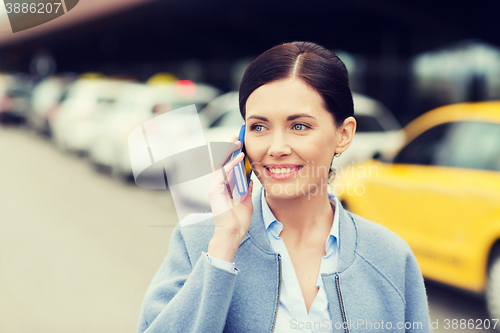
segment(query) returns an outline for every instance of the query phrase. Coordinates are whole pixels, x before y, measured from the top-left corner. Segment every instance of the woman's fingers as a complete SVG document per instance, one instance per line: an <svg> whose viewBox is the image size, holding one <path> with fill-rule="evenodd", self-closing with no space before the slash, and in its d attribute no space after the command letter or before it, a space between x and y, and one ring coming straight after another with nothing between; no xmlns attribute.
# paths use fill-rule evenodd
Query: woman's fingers
<svg viewBox="0 0 500 333"><path fill-rule="evenodd" d="M241 143L242 142L238 141L238 137L234 136L233 137L230 141L230 142L236 144L234 145L229 145L223 155L223 156L227 156L223 165L227 164L228 162L231 158L233 153L241 147Z"/></svg>
<svg viewBox="0 0 500 333"><path fill-rule="evenodd" d="M231 138L231 142L236 145L231 145L227 152L228 156L226 163L222 167L222 168L212 173L211 183L209 191L209 198L213 213L217 215L233 208L235 205L232 195L231 188L234 188L234 167L242 161L245 155L244 153L240 153L231 159L234 151L238 150L241 145L236 135Z"/></svg>
<svg viewBox="0 0 500 333"><path fill-rule="evenodd" d="M221 171L217 178L217 182L221 182L220 176L222 176L222 182L223 180L226 184L232 176L233 177L234 172L234 168L243 160L245 155L241 152L220 169L222 170Z"/></svg>
<svg viewBox="0 0 500 333"><path fill-rule="evenodd" d="M244 198L241 202L244 205L250 208L252 208L252 202L253 184L253 180L251 179L247 193Z"/></svg>
<svg viewBox="0 0 500 333"><path fill-rule="evenodd" d="M244 153L240 153L232 160L224 166L217 172L216 173L215 179L214 179L216 184L227 183L230 181L231 177L233 177L234 170L233 170L236 165L242 161L244 157Z"/></svg>
<svg viewBox="0 0 500 333"><path fill-rule="evenodd" d="M227 173L228 172L235 166L240 162L242 161L244 157L244 153L242 152L241 152L237 155L224 166L224 167Z"/></svg>
<svg viewBox="0 0 500 333"><path fill-rule="evenodd" d="M211 186L213 190L220 193L222 191L215 189L229 182L231 177L235 177L233 175L234 172L233 169L236 165L242 161L244 157L244 153L240 153L220 169L215 171L212 175Z"/></svg>

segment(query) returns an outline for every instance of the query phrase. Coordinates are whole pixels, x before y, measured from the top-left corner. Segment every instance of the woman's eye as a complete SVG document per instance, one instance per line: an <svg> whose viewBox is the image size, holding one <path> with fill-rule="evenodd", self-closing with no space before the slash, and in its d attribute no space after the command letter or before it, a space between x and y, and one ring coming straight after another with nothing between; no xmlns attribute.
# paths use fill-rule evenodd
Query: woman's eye
<svg viewBox="0 0 500 333"><path fill-rule="evenodd" d="M255 131L259 132L263 130L263 126L261 125L253 125L251 129Z"/></svg>
<svg viewBox="0 0 500 333"><path fill-rule="evenodd" d="M294 127L294 129L299 131L302 130L306 129L307 127L306 125L302 124L295 124Z"/></svg>

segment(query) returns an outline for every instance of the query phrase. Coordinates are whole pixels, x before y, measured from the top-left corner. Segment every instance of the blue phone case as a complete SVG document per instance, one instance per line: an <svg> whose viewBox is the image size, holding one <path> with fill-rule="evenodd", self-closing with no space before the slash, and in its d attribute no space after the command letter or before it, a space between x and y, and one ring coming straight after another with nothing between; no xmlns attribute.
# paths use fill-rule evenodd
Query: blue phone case
<svg viewBox="0 0 500 333"><path fill-rule="evenodd" d="M249 159L247 157L245 153L245 156L243 160L233 168L233 170L236 186L240 195L245 195L248 191L250 179L252 173L251 168L248 175L246 174L245 161ZM238 138L241 143L241 148L234 152L232 158L236 156L241 152L243 148L246 126L242 124Z"/></svg>

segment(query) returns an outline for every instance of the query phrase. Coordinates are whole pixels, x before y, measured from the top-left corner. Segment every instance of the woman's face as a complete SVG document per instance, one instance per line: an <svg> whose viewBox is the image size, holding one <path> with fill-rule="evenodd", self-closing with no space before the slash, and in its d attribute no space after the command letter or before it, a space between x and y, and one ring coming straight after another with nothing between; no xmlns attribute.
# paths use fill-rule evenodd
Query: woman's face
<svg viewBox="0 0 500 333"><path fill-rule="evenodd" d="M271 196L281 198L291 198L303 195L312 195L325 191L332 159L336 152L341 152L347 148L349 144L343 149L338 147L339 142L343 140L339 130L335 126L333 117L323 106L322 98L319 93L299 79L292 77L263 85L256 90L248 97L246 105L246 124L245 149L254 171L266 190Z"/></svg>

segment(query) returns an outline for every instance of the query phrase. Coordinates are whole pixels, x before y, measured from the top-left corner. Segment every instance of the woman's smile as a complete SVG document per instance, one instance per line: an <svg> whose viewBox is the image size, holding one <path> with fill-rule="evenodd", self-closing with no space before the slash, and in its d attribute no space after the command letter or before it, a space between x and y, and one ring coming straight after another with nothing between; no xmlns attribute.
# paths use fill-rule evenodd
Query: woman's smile
<svg viewBox="0 0 500 333"><path fill-rule="evenodd" d="M275 180L286 180L295 177L303 167L304 166L298 165L290 165L284 164L274 165L268 164L270 165L265 165L264 168L266 171L266 175L271 178Z"/></svg>

